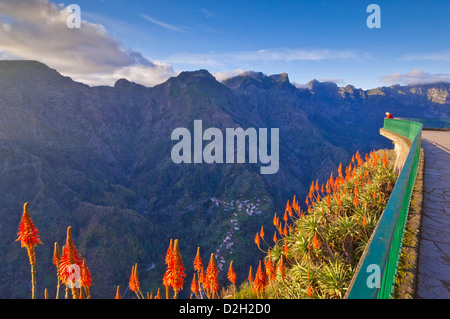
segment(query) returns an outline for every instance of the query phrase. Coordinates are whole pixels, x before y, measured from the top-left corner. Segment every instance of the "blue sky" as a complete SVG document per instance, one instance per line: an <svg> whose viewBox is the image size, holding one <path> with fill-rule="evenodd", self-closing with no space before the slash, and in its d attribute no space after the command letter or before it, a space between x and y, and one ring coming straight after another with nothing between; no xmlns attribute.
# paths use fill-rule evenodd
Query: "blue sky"
<svg viewBox="0 0 450 319"><path fill-rule="evenodd" d="M73 0L81 9L81 19L85 22L80 30L91 28L89 33L84 33L86 38L92 38L89 43L98 42L91 49L101 56L106 52L99 44L105 42L108 47L113 40L115 48L132 56L138 55L157 65L154 71L165 75L142 79L143 84L153 84L181 71L188 70L207 69L219 79L249 70L260 71L267 74L288 73L291 81L301 85L311 80L334 81L340 86L349 84L366 89L384 85L449 81L450 77L450 1L338 1L231 1L171 1ZM95 71L96 77L89 80L91 73L72 70L61 61L64 52L52 60L50 52L41 52L44 62L51 65L54 60L56 70L92 83L114 80L105 73L113 71L114 76L128 76L139 83L139 76L151 71L149 67L141 72L135 66L141 62L131 62L133 68L120 61L121 70L106 68L102 71ZM381 11L381 29L369 29L366 24L367 14L366 9L370 3L379 4ZM10 1L10 7L2 9L0 4L0 18L8 22L9 15L12 28L25 25L29 22L18 18L11 9L20 0ZM30 58L31 54L24 48L18 49L23 43L12 43L10 48L3 48L0 40L0 50L6 58ZM63 37L58 32L46 30L42 35L43 41L52 41L52 37ZM95 28L103 28L102 41L94 41ZM76 55L85 56L86 52L80 52L82 45L74 47L71 58ZM61 11L70 3L51 3ZM78 58L79 63L92 66L94 61ZM33 51L39 61L39 52L30 44L29 51ZM72 37L74 30L60 30L67 33ZM79 34L73 41L84 41ZM100 64L102 59L95 58L95 65ZM113 49L109 47L108 54L113 55ZM4 37L12 36L10 31ZM105 56L105 65L109 63Z"/></svg>

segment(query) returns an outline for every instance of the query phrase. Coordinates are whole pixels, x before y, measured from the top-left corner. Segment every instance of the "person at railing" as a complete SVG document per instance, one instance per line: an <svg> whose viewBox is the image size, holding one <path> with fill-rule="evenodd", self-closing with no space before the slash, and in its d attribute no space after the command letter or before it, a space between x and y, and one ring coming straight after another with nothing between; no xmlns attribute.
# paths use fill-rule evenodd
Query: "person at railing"
<svg viewBox="0 0 450 319"><path fill-rule="evenodd" d="M386 118L393 119L394 118L391 113L387 112L385 113L386 115L385 119Z"/></svg>

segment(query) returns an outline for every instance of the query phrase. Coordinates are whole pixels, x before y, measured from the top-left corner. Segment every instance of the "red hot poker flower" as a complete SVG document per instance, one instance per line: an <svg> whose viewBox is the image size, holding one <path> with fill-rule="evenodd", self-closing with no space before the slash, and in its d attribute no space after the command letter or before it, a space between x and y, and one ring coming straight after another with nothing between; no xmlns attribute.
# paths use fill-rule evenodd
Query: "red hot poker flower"
<svg viewBox="0 0 450 319"><path fill-rule="evenodd" d="M316 232L313 240L313 248L316 249L319 247L319 242L317 237L317 233Z"/></svg>
<svg viewBox="0 0 450 319"><path fill-rule="evenodd" d="M228 272L227 276L230 282L234 285L236 281L236 274L234 270L232 264L233 266L233 261L231 261L230 264L228 271Z"/></svg>
<svg viewBox="0 0 450 319"><path fill-rule="evenodd" d="M71 231L71 226L69 226L67 230L67 234L66 243L62 250L62 253L60 261L60 267L59 271L62 282L67 285L67 280L70 275L74 272L73 265L77 265L81 271L82 264L82 260L80 255L73 242ZM73 269L71 273L70 269ZM74 281L77 278L73 278Z"/></svg>
<svg viewBox="0 0 450 319"><path fill-rule="evenodd" d="M191 285L191 292L195 294L196 295L197 295L199 291L199 287L198 282L196 278L196 273L194 273L193 278Z"/></svg>
<svg viewBox="0 0 450 319"><path fill-rule="evenodd" d="M172 288L174 289L175 293L175 297L176 297L179 291L183 288L184 278L186 276L185 272L185 268L183 264L181 254L179 248L179 243L178 239L175 239L174 243L173 252L173 259L174 259L172 272L170 273L171 278Z"/></svg>
<svg viewBox="0 0 450 319"><path fill-rule="evenodd" d="M169 247L166 253L165 262L167 265L167 269L163 277L163 284L166 288L166 299L168 299L169 287L173 286L172 285L171 279L171 275L170 275L172 271L174 266L173 249L173 241L171 238L170 242Z"/></svg>
<svg viewBox="0 0 450 319"><path fill-rule="evenodd" d="M92 282L92 278L89 270L86 264L86 261L84 257L81 269L80 283L81 285L85 290L87 298L90 299L90 287Z"/></svg>
<svg viewBox="0 0 450 319"><path fill-rule="evenodd" d="M203 267L202 259L200 253L200 247L197 248L197 253L194 262L194 270L197 270L195 271L200 272Z"/></svg>
<svg viewBox="0 0 450 319"><path fill-rule="evenodd" d="M218 277L218 272L215 261L213 252L212 254L211 252L211 256L206 272L206 276L208 284L206 288L210 290L212 298L214 298L215 293L217 292L219 288Z"/></svg>
<svg viewBox="0 0 450 319"><path fill-rule="evenodd" d="M248 281L251 283L253 282L252 267L253 266L250 266L249 271L248 277Z"/></svg>
<svg viewBox="0 0 450 319"><path fill-rule="evenodd" d="M15 240L21 242L21 247L26 247L29 257L30 264L33 265L35 264L35 260L34 247L38 244L42 244L39 238L38 231L32 220L28 210L28 203L24 203L23 212L20 223L18 233L17 232L18 238Z"/></svg>
<svg viewBox="0 0 450 319"><path fill-rule="evenodd" d="M129 288L134 292L135 292L138 297L139 298L140 298L139 295L140 285L139 280L137 274L137 265L136 263L133 267L132 265L132 270L129 282Z"/></svg>

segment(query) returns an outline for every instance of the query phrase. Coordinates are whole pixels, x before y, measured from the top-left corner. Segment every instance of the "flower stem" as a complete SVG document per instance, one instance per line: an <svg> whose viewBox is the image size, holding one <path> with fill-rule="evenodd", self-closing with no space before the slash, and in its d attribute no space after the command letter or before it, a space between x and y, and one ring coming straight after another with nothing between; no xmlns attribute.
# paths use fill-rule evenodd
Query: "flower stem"
<svg viewBox="0 0 450 319"><path fill-rule="evenodd" d="M32 292L32 299L36 299L36 280L35 276L36 272L35 269L35 265L33 264L31 264L31 274Z"/></svg>

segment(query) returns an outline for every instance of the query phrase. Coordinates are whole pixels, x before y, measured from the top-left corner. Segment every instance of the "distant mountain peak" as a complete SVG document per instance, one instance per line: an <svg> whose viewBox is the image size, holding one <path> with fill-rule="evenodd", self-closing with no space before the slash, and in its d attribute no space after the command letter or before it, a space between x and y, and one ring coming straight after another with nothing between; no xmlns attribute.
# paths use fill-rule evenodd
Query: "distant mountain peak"
<svg viewBox="0 0 450 319"><path fill-rule="evenodd" d="M335 82L331 82L325 81L327 82L322 82L315 79L314 79L310 81L305 85L307 86L309 90L313 91L322 90L328 90L337 91L338 89L338 87L336 83Z"/></svg>
<svg viewBox="0 0 450 319"><path fill-rule="evenodd" d="M128 86L133 82L131 82L128 80L124 78L120 78L122 79L117 80L114 85L114 87L119 87Z"/></svg>
<svg viewBox="0 0 450 319"><path fill-rule="evenodd" d="M216 81L215 77L208 71L204 69L199 69L201 70L191 71L184 71L179 74L176 78L180 80L185 81L197 80L201 78L208 79Z"/></svg>
<svg viewBox="0 0 450 319"><path fill-rule="evenodd" d="M289 78L287 73L280 73L282 74L277 74L269 76L269 78L273 80L275 82L281 83L285 82L289 82Z"/></svg>
<svg viewBox="0 0 450 319"><path fill-rule="evenodd" d="M276 85L289 86L293 87L289 80L288 74L286 73L275 74L271 75L267 75L261 72L256 72L251 70L243 73L239 75L226 79L222 83L230 88L234 89L239 88L247 88L251 86L261 87L265 88Z"/></svg>

